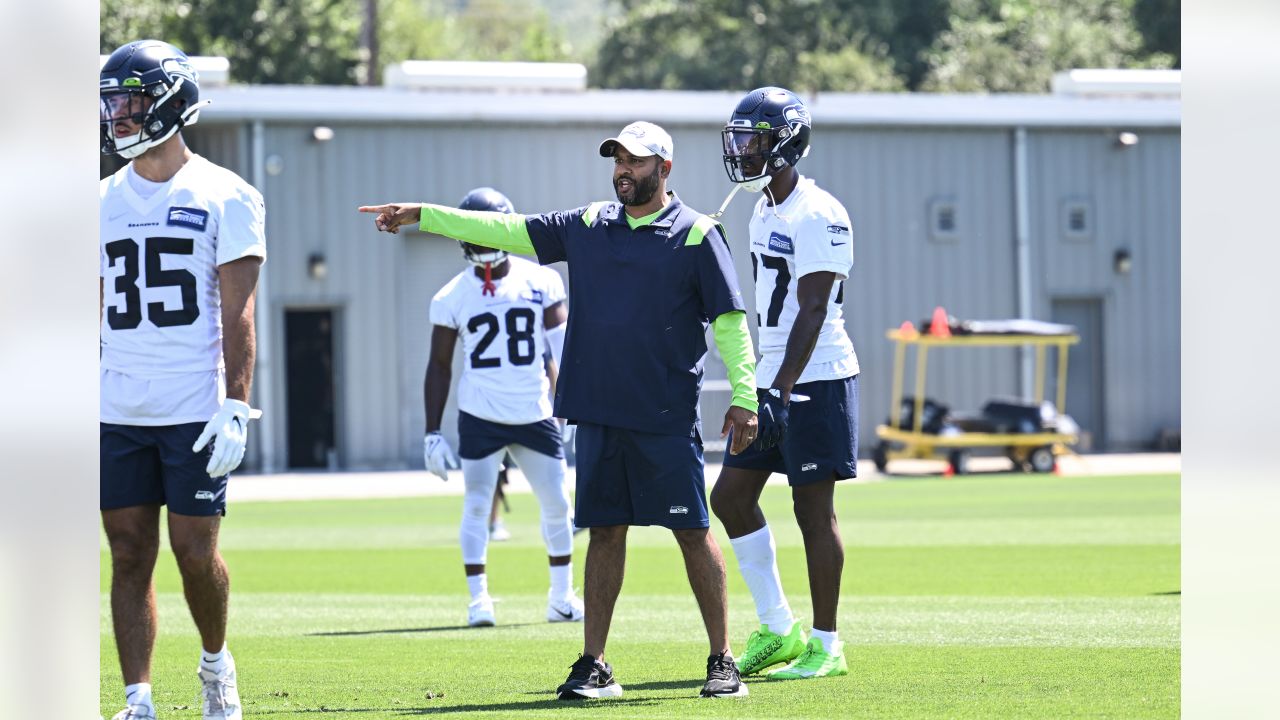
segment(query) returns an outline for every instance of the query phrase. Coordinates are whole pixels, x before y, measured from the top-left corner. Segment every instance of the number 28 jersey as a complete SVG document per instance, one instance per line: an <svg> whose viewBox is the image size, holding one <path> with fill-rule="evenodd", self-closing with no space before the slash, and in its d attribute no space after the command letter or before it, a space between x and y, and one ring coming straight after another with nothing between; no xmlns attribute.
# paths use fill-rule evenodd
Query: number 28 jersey
<svg viewBox="0 0 1280 720"><path fill-rule="evenodd" d="M761 358L756 373L758 388L770 388L783 361L789 336L798 313L797 282L800 277L815 272L832 272L837 276L828 301L827 313L813 352L798 382L844 379L858 374L859 366L854 347L846 331L843 314L844 284L854 264L850 220L842 204L808 178L801 176L793 192L776 208L767 205L765 196L757 202L749 226Z"/></svg>
<svg viewBox="0 0 1280 720"><path fill-rule="evenodd" d="M566 295L562 279L555 271L512 255L508 275L494 281L496 288L494 296L483 295L483 282L470 267L456 276L435 295L431 303L430 318L432 324L457 329L462 342L463 369L458 388L458 410L488 421L513 425L533 423L551 417L553 412L549 396L550 385L543 359L546 346L543 310L565 300Z"/></svg>
<svg viewBox="0 0 1280 720"><path fill-rule="evenodd" d="M208 418L219 402L219 387L206 379L223 367L221 307L218 266L247 256L265 257L264 208L261 194L235 174L194 154L167 183L156 185L146 198L133 187L140 184L131 164L100 182L100 276L103 282L103 313L101 325L102 409L104 422L175 423ZM177 405L166 400L185 377L208 386Z"/></svg>

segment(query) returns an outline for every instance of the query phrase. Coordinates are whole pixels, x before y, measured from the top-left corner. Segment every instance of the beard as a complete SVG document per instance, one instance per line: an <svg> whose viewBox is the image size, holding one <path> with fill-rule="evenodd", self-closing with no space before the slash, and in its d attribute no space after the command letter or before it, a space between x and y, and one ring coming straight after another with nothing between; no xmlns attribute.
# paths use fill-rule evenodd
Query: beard
<svg viewBox="0 0 1280 720"><path fill-rule="evenodd" d="M661 163L659 162L652 173L646 176L633 178L625 178L632 181L632 188L628 191L623 191L618 189L620 178L614 180L615 193L620 203L626 206L641 206L650 202L659 189Z"/></svg>

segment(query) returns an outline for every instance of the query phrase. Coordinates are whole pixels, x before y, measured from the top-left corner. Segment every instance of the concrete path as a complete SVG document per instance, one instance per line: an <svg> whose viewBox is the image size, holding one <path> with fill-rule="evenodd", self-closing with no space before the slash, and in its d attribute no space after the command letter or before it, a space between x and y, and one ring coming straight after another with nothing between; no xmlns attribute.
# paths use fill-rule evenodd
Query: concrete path
<svg viewBox="0 0 1280 720"><path fill-rule="evenodd" d="M420 470L412 471L287 473L267 475L238 475L233 477L228 488L228 502L410 497L463 494L462 471L451 471L448 483ZM1181 472L1181 455L1174 453L1145 453L1068 456L1059 460L1059 473L1065 476L1114 475ZM940 475L946 465L940 461L904 461L894 461L892 468L896 476ZM971 465L974 472L1004 472L1010 469L1010 462L1003 458L972 458ZM859 462L860 478L851 482L876 482L894 479L877 473L869 458ZM531 489L521 473L514 469L509 475L509 493L529 493ZM706 469L709 486L720 473L719 463L708 463ZM774 474L769 484L785 485L785 477ZM575 474L573 468L569 468L569 482L573 482Z"/></svg>

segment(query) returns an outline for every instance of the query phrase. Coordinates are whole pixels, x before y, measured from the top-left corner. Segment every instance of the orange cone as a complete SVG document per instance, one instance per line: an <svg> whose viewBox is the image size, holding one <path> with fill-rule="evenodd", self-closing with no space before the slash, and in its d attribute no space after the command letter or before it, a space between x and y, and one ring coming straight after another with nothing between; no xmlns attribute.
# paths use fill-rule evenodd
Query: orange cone
<svg viewBox="0 0 1280 720"><path fill-rule="evenodd" d="M906 321L899 327L899 337L903 339L913 339L917 337L918 333L913 325L910 321Z"/></svg>
<svg viewBox="0 0 1280 720"><path fill-rule="evenodd" d="M954 477L955 473L953 468L950 462L947 462L944 470L942 476L945 478L950 478Z"/></svg>
<svg viewBox="0 0 1280 720"><path fill-rule="evenodd" d="M935 308L930 325L929 331L931 336L944 338L951 337L947 315L943 307L939 306Z"/></svg>

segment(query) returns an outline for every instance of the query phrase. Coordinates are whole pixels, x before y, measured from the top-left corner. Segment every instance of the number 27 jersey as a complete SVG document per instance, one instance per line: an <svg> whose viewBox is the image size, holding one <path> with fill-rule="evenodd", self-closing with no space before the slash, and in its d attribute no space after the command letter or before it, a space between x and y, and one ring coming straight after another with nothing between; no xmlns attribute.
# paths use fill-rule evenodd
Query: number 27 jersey
<svg viewBox="0 0 1280 720"><path fill-rule="evenodd" d="M792 328L799 311L797 296L798 279L807 274L824 271L835 273L836 279L829 296L826 316L813 352L797 383L842 379L858 374L859 368L854 347L846 331L843 314L844 284L854 264L850 220L842 204L808 178L801 176L793 192L776 208L768 206L764 196L757 202L749 226L761 358L756 373L758 388L770 388L781 365Z"/></svg>
<svg viewBox="0 0 1280 720"><path fill-rule="evenodd" d="M247 256L265 257L264 212L261 194L235 174L195 155L166 183L145 199L137 193L129 179L131 164L101 182L100 225L100 275L103 281L102 353L101 364L104 369L142 378L214 370L223 366L221 307L218 266Z"/></svg>
<svg viewBox="0 0 1280 720"><path fill-rule="evenodd" d="M482 293L482 281L471 266L455 277L434 296L430 309L430 323L458 330L463 352L463 370L458 386L458 410L491 422L513 425L537 422L552 416L548 379L544 365L545 340L544 310L566 299L562 278L555 271L512 255L508 275L494 281L496 289L492 297Z"/></svg>

